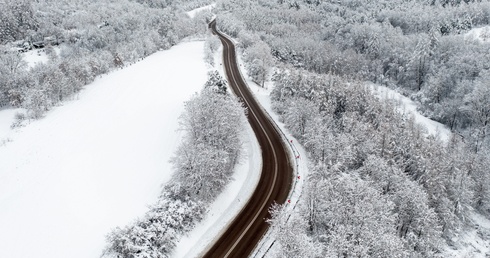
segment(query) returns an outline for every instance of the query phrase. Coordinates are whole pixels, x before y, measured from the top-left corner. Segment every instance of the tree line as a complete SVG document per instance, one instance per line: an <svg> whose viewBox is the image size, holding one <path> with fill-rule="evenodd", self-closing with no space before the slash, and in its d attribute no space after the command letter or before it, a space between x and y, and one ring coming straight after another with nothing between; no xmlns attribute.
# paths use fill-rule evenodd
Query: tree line
<svg viewBox="0 0 490 258"><path fill-rule="evenodd" d="M310 173L304 189L305 194L294 216L303 222L302 235L298 234L299 226L279 221L274 224L286 224L281 228L286 232L277 235L281 247L279 257L292 257L310 254L316 257L334 256L417 257L431 257L440 253L463 228L472 211L476 210L487 215L490 209L490 177L487 170L490 160L486 154L476 153L456 135L447 144L440 142L433 136L426 137L413 118L400 113L394 103L374 97L368 88L361 83L347 82L344 78L333 75L321 75L292 68L280 71L274 76L275 86L271 94L273 106L290 131L305 147L311 162ZM305 239L318 248L289 249L289 243ZM305 253L287 254L300 251Z"/></svg>
<svg viewBox="0 0 490 258"><path fill-rule="evenodd" d="M107 246L102 257L169 257L179 239L186 233L193 229L196 223L203 219L208 210L209 204L213 202L231 180L235 165L240 161L242 146L241 133L246 120L243 106L227 92L226 82L217 71L209 72L209 78L200 94L194 96L185 103L185 110L180 119L180 128L184 133L182 142L171 160L174 172L170 181L165 185L158 200L143 217L124 227L114 229L107 237Z"/></svg>
<svg viewBox="0 0 490 258"><path fill-rule="evenodd" d="M218 2L217 7L227 12L218 17L221 28L239 41L252 58L254 49L247 50L251 42L265 42L270 49L270 55L279 61L290 64L296 67L323 74L330 73L354 79L371 81L397 90L419 103L423 114L448 126L454 132L462 135L467 143L472 145L475 151L489 145L488 132L489 104L487 79L489 70L488 61L490 44L464 38L464 34L471 29L488 25L490 21L490 1L397 1L306 1L287 0L274 2L254 1L239 3L224 0ZM253 72L250 77L254 78L257 72Z"/></svg>

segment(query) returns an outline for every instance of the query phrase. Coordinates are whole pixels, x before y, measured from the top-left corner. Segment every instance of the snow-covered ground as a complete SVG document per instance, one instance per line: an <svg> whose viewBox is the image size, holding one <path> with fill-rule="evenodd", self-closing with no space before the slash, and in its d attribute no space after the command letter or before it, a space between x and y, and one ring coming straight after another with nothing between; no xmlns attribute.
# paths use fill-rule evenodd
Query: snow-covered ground
<svg viewBox="0 0 490 258"><path fill-rule="evenodd" d="M198 8L194 9L190 11L186 12L187 14L190 18L194 18L197 13L205 10L210 10L214 8L216 4L217 3L214 3L212 4Z"/></svg>
<svg viewBox="0 0 490 258"><path fill-rule="evenodd" d="M46 53L47 48L43 49L35 49L22 53L23 60L27 62L27 66L29 69L39 64L46 63L49 61L49 57ZM61 50L62 49L58 46L56 46L51 48L58 56L60 54Z"/></svg>
<svg viewBox="0 0 490 258"><path fill-rule="evenodd" d="M479 258L490 257L490 220L481 215L473 212L469 219L471 226L465 228L461 234L453 239L455 246L451 248L447 249L446 257L452 257L456 258L458 257Z"/></svg>
<svg viewBox="0 0 490 258"><path fill-rule="evenodd" d="M467 40L477 40L481 42L490 43L490 26L486 26L484 27L476 28L472 29L465 34L464 37Z"/></svg>
<svg viewBox="0 0 490 258"><path fill-rule="evenodd" d="M447 143L451 136L451 131L444 125L438 122L432 120L424 116L417 111L417 105L412 100L393 90L383 86L379 85L369 84L368 87L370 87L377 96L383 99L394 100L398 106L398 110L406 115L413 116L416 123L426 129L428 134L432 135Z"/></svg>
<svg viewBox="0 0 490 258"><path fill-rule="evenodd" d="M23 58L27 63L29 68L31 68L37 65L37 64L44 63L48 62L48 57L45 52L44 49L39 49L37 50L31 50L26 52L22 54Z"/></svg>
<svg viewBox="0 0 490 258"><path fill-rule="evenodd" d="M123 227L147 211L147 206L157 200L161 187L170 177L171 165L168 161L180 141L178 129L178 116L182 113L184 102L201 89L207 78L207 68L203 61L203 42L190 42L180 44L167 51L161 51L132 66L108 74L89 85L71 101L48 112L45 117L18 129L10 130L15 111L7 109L0 110L0 139L7 139L0 147L0 257L53 257L99 257L105 244L105 235L116 226Z"/></svg>

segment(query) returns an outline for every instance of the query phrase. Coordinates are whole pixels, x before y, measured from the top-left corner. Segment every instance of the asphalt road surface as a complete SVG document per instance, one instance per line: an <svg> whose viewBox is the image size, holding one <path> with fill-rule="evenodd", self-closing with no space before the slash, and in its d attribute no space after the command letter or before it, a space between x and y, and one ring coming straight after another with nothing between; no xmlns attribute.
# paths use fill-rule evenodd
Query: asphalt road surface
<svg viewBox="0 0 490 258"><path fill-rule="evenodd" d="M292 163L286 149L286 145L270 119L262 110L245 83L240 73L236 60L235 46L230 39L216 29L216 21L212 21L209 25L211 29L220 39L223 45L223 65L229 85L239 99L243 101L248 110L248 119L261 147L263 163L261 176L257 187L244 208L214 244L203 257L248 257L270 226L264 221L270 217L268 209L273 202L282 203L286 201L292 182L293 172Z"/></svg>

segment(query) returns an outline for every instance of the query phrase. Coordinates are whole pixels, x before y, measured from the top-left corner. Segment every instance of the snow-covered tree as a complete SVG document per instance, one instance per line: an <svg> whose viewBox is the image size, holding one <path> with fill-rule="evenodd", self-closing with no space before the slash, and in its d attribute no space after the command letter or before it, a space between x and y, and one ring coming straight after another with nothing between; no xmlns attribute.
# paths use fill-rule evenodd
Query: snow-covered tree
<svg viewBox="0 0 490 258"><path fill-rule="evenodd" d="M309 215L315 217L316 225L311 233L320 241L325 243L326 256L348 256L365 257L369 256L384 257L404 257L408 255L402 247L404 242L397 237L394 225L396 218L392 211L394 204L379 191L369 186L369 184L354 175L340 174L312 182L311 186L322 190L317 192L315 196L309 195L307 200L315 202L314 214Z"/></svg>
<svg viewBox="0 0 490 258"><path fill-rule="evenodd" d="M200 221L203 217L204 209L201 203L197 203L189 199L174 199L169 195L163 195L157 203L151 207L144 217L123 228L117 228L107 235L108 245L104 251L102 257L169 257L171 252L182 234L190 230L196 221Z"/></svg>
<svg viewBox="0 0 490 258"><path fill-rule="evenodd" d="M209 77L200 95L195 96L185 104L185 111L180 120L182 130L186 132L183 143L179 147L175 156L172 160L177 178L183 188L194 198L201 200L212 200L230 180L233 167L239 161L241 146L240 134L244 121L244 110L239 102L227 94L226 83L216 70L209 73Z"/></svg>
<svg viewBox="0 0 490 258"><path fill-rule="evenodd" d="M214 56L219 47L221 43L218 37L214 36L215 35L211 35L206 38L204 49L204 60L210 65L214 67Z"/></svg>
<svg viewBox="0 0 490 258"><path fill-rule="evenodd" d="M396 224L397 235L404 240L408 250L413 250L424 256L432 256L439 248L440 243L441 227L436 214L434 210L429 207L429 199L421 186L414 182L401 171L398 168L388 165L385 160L371 155L365 162L361 173L381 189L384 195L390 196L394 203L394 213L397 217Z"/></svg>
<svg viewBox="0 0 490 258"><path fill-rule="evenodd" d="M18 106L21 104L23 97L23 93L25 85L23 85L22 81L26 76L26 70L27 64L23 59L20 53L0 48L0 95L3 95L0 99L4 99L3 96L12 106ZM0 105L4 105L8 103L0 103Z"/></svg>
<svg viewBox="0 0 490 258"><path fill-rule="evenodd" d="M306 221L300 216L294 212L290 211L285 211L284 206L276 204L273 204L269 210L271 217L267 222L271 224L271 229L276 237L274 244L280 246L275 248L276 252L271 255L274 257L322 257L322 250L316 245L314 245L313 240L310 236L308 236L306 231L307 225Z"/></svg>
<svg viewBox="0 0 490 258"><path fill-rule="evenodd" d="M210 90L217 93L225 95L227 94L227 83L225 79L221 76L217 70L212 71L208 72L208 79L204 85L205 89Z"/></svg>
<svg viewBox="0 0 490 258"><path fill-rule="evenodd" d="M490 121L490 85L486 79L486 78L490 78L490 75L486 74L475 86L471 93L466 96L465 101L466 103L464 111L470 116L472 120L475 133L474 134L474 149L476 153L484 146L489 146L488 143L484 145L488 141L487 136L490 132L489 133Z"/></svg>
<svg viewBox="0 0 490 258"><path fill-rule="evenodd" d="M12 41L24 39L29 33L38 28L38 22L37 22L34 14L35 12L33 8L32 2L27 0L7 0L0 3L0 8L3 12L0 12L0 43L5 43L9 41Z"/></svg>
<svg viewBox="0 0 490 258"><path fill-rule="evenodd" d="M266 44L259 41L250 47L246 49L246 53L245 58L247 71L252 80L258 84L263 87L268 78L270 72L274 61L272 57L271 51L270 47Z"/></svg>

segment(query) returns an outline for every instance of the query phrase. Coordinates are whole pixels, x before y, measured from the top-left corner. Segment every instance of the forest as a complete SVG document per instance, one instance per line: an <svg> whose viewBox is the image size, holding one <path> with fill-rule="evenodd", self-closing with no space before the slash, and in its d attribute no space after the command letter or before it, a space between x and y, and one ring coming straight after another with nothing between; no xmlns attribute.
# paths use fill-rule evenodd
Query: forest
<svg viewBox="0 0 490 258"><path fill-rule="evenodd" d="M19 119L34 119L42 117L46 111L68 99L72 99L83 86L91 82L98 76L134 63L159 50L167 49L181 41L184 37L203 35L207 30L206 22L210 16L204 13L192 19L186 15L185 11L210 3L206 0L182 1L165 1L157 0L89 1L41 0L37 1L21 0L7 0L0 3L0 75L0 105L25 108L25 113L18 115ZM47 54L49 62L28 68L20 50L32 48L34 42L46 46L40 50Z"/></svg>
<svg viewBox="0 0 490 258"><path fill-rule="evenodd" d="M490 45L478 41L465 39L464 34L472 28L488 25L490 21L490 3L486 1L314 1L246 1L222 0L217 2L218 24L223 31L237 38L249 76L260 86L271 79L273 89L270 97L274 108L290 131L309 152L310 172L299 209L293 212L284 211L280 205L271 208L273 217L270 221L276 231L276 257L426 257L442 256L447 246L457 245L454 240L469 224L474 211L489 217L490 208L489 141L487 136L490 117L490 87L488 83L488 56ZM428 134L412 118L400 112L393 101L375 97L367 82L395 89L418 103L420 112L450 128L453 133L446 143ZM292 216L295 223L287 223Z"/></svg>
<svg viewBox="0 0 490 258"><path fill-rule="evenodd" d="M260 77L258 67L268 70L272 57L284 64L321 74L331 73L360 81L369 81L394 88L420 103L420 108L425 115L448 126L456 133L460 134L477 151L484 145L488 145L487 135L489 96L488 87L484 87L488 72L489 44L464 39L463 34L470 29L488 24L490 17L490 6L488 1L419 1L278 1L282 4L265 1L248 1L244 3L235 3L235 1L224 1L217 5L227 13L219 16L221 28L238 39L251 58L262 50L270 55L264 55L254 64L249 64L256 70L252 76ZM256 78L258 83L262 84L263 79Z"/></svg>
<svg viewBox="0 0 490 258"><path fill-rule="evenodd" d="M368 2L358 1L280 1L273 3L262 1L239 2L235 1L219 1L217 6L230 14L217 17L222 29L239 39L250 76L261 86L271 72L270 63L275 60L278 67L272 76L274 87L271 97L274 107L295 137L306 147L312 162L304 200L298 213L292 215L301 223L293 225L284 222L285 216L280 214L280 207L276 207L272 223L279 225L278 241L282 247L278 257L330 256L429 257L442 253L443 243L452 244L451 239L463 226L471 211L476 210L489 216L489 189L487 124L490 117L487 76L488 45L465 40L461 34L474 27L489 24L489 2L385 1ZM393 103L379 102L363 84L366 80L396 89L420 102L420 109L430 117L447 125L453 132L453 137L447 144L425 136L413 120L398 113ZM261 59L253 57L260 51L269 55Z"/></svg>

